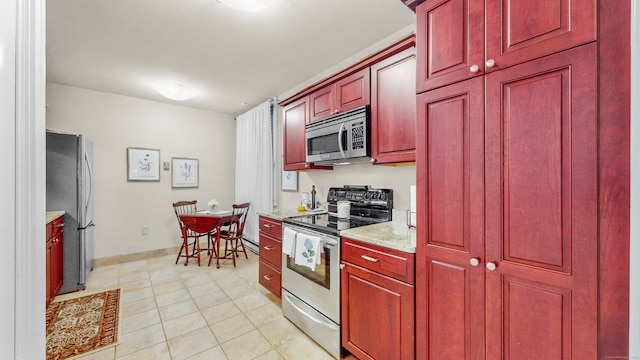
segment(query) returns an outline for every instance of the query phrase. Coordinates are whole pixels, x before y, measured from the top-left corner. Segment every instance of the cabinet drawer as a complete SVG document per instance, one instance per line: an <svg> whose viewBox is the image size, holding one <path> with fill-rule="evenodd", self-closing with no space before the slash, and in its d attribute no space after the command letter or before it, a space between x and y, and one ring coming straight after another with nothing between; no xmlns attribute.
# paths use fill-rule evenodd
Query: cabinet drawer
<svg viewBox="0 0 640 360"><path fill-rule="evenodd" d="M62 216L58 218L53 220L46 224L46 239L48 240L62 232L64 224L64 219Z"/></svg>
<svg viewBox="0 0 640 360"><path fill-rule="evenodd" d="M415 258L414 254L404 252L379 246L368 244L347 238L343 238L342 249L342 259L347 262L361 266L373 271L380 273L410 284L414 284L415 272Z"/></svg>
<svg viewBox="0 0 640 360"><path fill-rule="evenodd" d="M261 233L259 242L260 246L259 254L261 259L263 259L269 262L273 265L277 267L281 265L282 259L282 254L281 256L282 247L281 242L270 235L265 233Z"/></svg>
<svg viewBox="0 0 640 360"><path fill-rule="evenodd" d="M267 233L273 236L279 240L282 238L282 222L265 217L261 216L259 218L259 231Z"/></svg>
<svg viewBox="0 0 640 360"><path fill-rule="evenodd" d="M259 262L259 283L271 292L280 298L281 298L281 273L279 268L277 269L267 261L261 258Z"/></svg>

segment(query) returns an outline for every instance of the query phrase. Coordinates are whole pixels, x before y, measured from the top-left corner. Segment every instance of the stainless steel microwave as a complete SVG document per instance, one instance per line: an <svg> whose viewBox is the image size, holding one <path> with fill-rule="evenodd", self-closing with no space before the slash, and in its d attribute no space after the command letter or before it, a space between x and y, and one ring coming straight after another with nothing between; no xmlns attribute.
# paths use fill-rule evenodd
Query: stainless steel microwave
<svg viewBox="0 0 640 360"><path fill-rule="evenodd" d="M334 115L324 119L306 124L306 161L310 163L323 164L345 164L357 161L368 160L370 156L370 115L368 106L364 106L346 112Z"/></svg>

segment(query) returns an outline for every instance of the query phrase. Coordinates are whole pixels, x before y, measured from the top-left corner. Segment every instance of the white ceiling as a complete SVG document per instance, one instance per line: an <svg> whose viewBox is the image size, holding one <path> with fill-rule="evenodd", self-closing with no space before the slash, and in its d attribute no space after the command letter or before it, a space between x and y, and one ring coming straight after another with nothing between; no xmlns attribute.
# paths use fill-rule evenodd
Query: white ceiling
<svg viewBox="0 0 640 360"><path fill-rule="evenodd" d="M274 7L262 12L243 12L226 7L213 0L48 0L47 7L47 80L55 83L233 114L239 114L264 101L298 86L318 74L415 22L415 14L399 0L276 0ZM198 93L193 99L181 102L164 99L151 86L158 81L174 81L191 87Z"/></svg>

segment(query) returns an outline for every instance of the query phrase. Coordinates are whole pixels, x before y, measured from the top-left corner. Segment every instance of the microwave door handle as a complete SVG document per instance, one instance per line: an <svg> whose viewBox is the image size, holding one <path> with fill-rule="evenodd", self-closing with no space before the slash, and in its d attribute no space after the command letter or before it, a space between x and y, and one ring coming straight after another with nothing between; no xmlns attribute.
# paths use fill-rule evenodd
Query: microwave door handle
<svg viewBox="0 0 640 360"><path fill-rule="evenodd" d="M346 158L346 157L345 153L343 149L342 138L342 134L344 130L345 132L345 123L342 123L338 132L338 140L340 152L342 156L342 158Z"/></svg>

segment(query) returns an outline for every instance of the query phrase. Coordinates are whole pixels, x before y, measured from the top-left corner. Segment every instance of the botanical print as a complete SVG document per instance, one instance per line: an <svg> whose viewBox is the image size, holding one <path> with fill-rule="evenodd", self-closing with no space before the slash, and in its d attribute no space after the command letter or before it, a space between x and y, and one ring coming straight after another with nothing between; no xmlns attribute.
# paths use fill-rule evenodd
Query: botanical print
<svg viewBox="0 0 640 360"><path fill-rule="evenodd" d="M159 150L154 149L136 148L128 148L128 180L141 180L152 181L160 179L160 163Z"/></svg>
<svg viewBox="0 0 640 360"><path fill-rule="evenodd" d="M198 159L184 158L172 158L172 187L198 187Z"/></svg>
<svg viewBox="0 0 640 360"><path fill-rule="evenodd" d="M180 175L184 178L184 182L189 182L193 174L192 171L192 165L187 162L184 162L180 167Z"/></svg>

